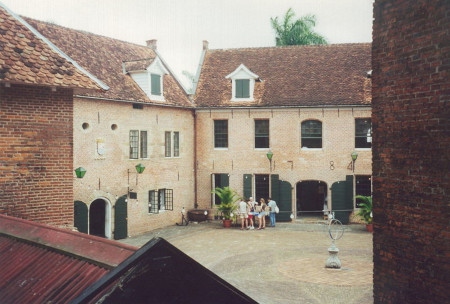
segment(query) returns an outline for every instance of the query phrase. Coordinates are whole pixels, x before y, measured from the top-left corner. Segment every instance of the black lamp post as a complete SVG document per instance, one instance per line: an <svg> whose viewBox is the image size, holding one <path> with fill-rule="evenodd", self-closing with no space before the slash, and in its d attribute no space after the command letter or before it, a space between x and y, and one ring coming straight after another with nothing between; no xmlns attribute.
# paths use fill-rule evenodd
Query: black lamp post
<svg viewBox="0 0 450 304"><path fill-rule="evenodd" d="M269 150L266 155L270 163L270 171L272 171L272 162L273 152L270 150Z"/></svg>
<svg viewBox="0 0 450 304"><path fill-rule="evenodd" d="M136 177L136 185L138 185L138 175L144 172L145 168L145 166L140 163L139 164L135 166L136 172L137 172ZM136 194L134 192L131 196L130 189L130 185L129 187L130 181L130 169L128 169L128 194L130 197L130 199L132 195L133 197L133 199Z"/></svg>
<svg viewBox="0 0 450 304"><path fill-rule="evenodd" d="M352 170L354 173L355 164L356 159L357 161L358 154L355 150L351 155L352 161Z"/></svg>
<svg viewBox="0 0 450 304"><path fill-rule="evenodd" d="M86 172L86 169L82 167L79 167L74 170L76 174L76 177L79 178L83 178Z"/></svg>

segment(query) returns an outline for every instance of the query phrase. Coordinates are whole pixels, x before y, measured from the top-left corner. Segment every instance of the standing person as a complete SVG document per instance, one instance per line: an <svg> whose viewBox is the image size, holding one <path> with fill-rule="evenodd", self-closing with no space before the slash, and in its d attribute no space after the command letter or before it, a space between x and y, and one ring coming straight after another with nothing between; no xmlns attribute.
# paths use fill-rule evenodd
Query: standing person
<svg viewBox="0 0 450 304"><path fill-rule="evenodd" d="M269 201L268 205L270 208L269 214L270 220L270 227L275 227L276 223L276 212L275 210L277 206L276 201L272 200L271 196L270 198L269 196Z"/></svg>
<svg viewBox="0 0 450 304"><path fill-rule="evenodd" d="M259 227L256 229L259 230L266 228L265 227L265 219L267 206L263 197L262 199L261 197L260 202L259 208L260 210L258 215L259 223Z"/></svg>
<svg viewBox="0 0 450 304"><path fill-rule="evenodd" d="M239 204L239 212L241 220L241 230L243 230L247 228L248 210L248 206L247 202L244 201L242 198Z"/></svg>
<svg viewBox="0 0 450 304"><path fill-rule="evenodd" d="M253 230L254 228L254 224L253 219L255 210L254 206L254 202L252 197L250 197L247 203L248 205L249 211L248 215L248 219L249 229Z"/></svg>

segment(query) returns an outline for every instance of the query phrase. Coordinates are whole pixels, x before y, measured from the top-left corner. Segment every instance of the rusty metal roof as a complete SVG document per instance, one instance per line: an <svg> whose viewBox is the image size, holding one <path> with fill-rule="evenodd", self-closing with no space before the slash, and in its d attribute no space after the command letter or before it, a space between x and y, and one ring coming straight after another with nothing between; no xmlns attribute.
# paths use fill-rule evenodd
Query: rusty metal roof
<svg viewBox="0 0 450 304"><path fill-rule="evenodd" d="M134 253L138 248L117 242L64 229L57 228L12 217L0 215L0 296L2 303L66 303L77 297L84 290L104 276L108 272Z"/></svg>

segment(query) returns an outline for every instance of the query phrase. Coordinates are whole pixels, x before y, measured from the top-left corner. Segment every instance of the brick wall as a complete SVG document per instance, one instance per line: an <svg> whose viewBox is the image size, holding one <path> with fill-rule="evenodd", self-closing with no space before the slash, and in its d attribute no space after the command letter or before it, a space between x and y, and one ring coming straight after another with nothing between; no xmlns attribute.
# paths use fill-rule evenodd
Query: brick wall
<svg viewBox="0 0 450 304"><path fill-rule="evenodd" d="M351 160L351 154L355 149L355 118L370 118L372 110L368 107L329 108L275 109L271 110L261 109L203 110L197 110L196 120L197 128L197 202L201 208L211 208L211 173L229 173L230 187L236 190L238 194L243 195L243 174L278 174L281 180L289 182L292 186L292 211L296 211L296 199L295 186L299 181L314 180L326 182L328 188L335 182L345 180L346 176L353 173L347 168ZM300 135L302 122L311 119L322 121L323 135L323 149L301 149ZM254 149L254 119L269 119L270 129L270 147L273 154L272 167L270 172L270 164L266 156L268 149ZM229 149L214 149L214 119L228 119ZM371 175L372 157L371 149L357 149L359 154L356 164L354 173L358 175ZM332 192L328 189L327 198Z"/></svg>
<svg viewBox="0 0 450 304"><path fill-rule="evenodd" d="M132 236L180 222L182 206L188 210L194 208L194 149L194 116L191 109L174 108L143 105L141 109L134 109L131 103L75 98L74 103L74 167L83 166L87 171L83 179L75 179L74 184L74 199L82 201L89 207L94 200L101 199L107 202L107 219L110 223L111 230L105 233L113 237L115 226L115 205L117 198L127 194L129 184L131 190L137 193L137 199L128 199L128 234ZM148 191L158 189L173 189L173 211L164 211L157 214L149 213L148 205L149 199ZM130 149L129 134L130 130L147 131L147 136L148 158L130 159L129 154ZM165 157L165 131L179 132L180 138L180 157ZM97 153L97 141L103 142L105 152L102 156ZM146 167L143 173L137 176L135 165L141 163Z"/></svg>
<svg viewBox="0 0 450 304"><path fill-rule="evenodd" d="M72 143L72 111L73 90L59 89L54 92L49 87L36 87L16 85L9 87L0 86L0 160L1 164L0 173L0 213L40 222L60 226L73 226L73 192L72 188L73 172L72 158L73 154Z"/></svg>
<svg viewBox="0 0 450 304"><path fill-rule="evenodd" d="M373 44L373 123L374 227L374 303L448 303L450 299L448 288L450 281L449 179L449 152L450 148L449 129L450 108L448 103L450 94L449 55L450 2L446 0L420 1L398 0L376 0L374 7Z"/></svg>

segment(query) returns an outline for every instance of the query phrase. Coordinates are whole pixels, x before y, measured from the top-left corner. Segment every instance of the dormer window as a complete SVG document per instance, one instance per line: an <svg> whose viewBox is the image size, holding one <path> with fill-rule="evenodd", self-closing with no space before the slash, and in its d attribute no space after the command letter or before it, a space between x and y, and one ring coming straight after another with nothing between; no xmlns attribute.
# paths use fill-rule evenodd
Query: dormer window
<svg viewBox="0 0 450 304"><path fill-rule="evenodd" d="M132 78L147 95L150 99L160 101L164 101L164 75L169 73L168 72L158 57L156 57L149 65L149 59L132 61L126 62L131 67L125 70L129 72Z"/></svg>
<svg viewBox="0 0 450 304"><path fill-rule="evenodd" d="M241 64L237 69L226 77L227 79L231 79L232 83L232 96L231 101L254 101L254 95L253 97L254 92L255 80L259 79L259 76L251 72L245 65Z"/></svg>

